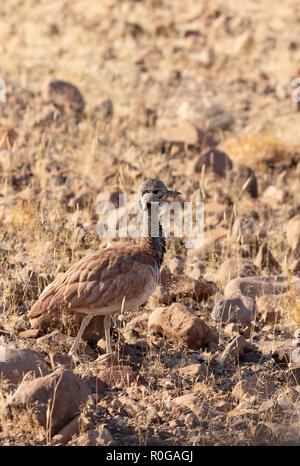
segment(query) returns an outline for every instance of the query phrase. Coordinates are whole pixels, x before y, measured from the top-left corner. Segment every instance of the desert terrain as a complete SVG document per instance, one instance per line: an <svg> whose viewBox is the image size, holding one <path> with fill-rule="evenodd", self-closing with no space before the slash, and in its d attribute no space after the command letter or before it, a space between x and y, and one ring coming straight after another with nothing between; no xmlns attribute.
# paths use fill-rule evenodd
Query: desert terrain
<svg viewBox="0 0 300 466"><path fill-rule="evenodd" d="M74 0L11 0L0 4L1 88L0 127L0 445L83 445L137 446L300 445L300 195L300 118L296 78L300 78L300 3L295 0L284 0L275 6L268 0L223 1L169 0ZM118 206L120 192L137 201L137 190L143 179L159 177L169 188L181 191L181 202L204 202L205 227L203 244L198 248L185 248L185 238L167 238L167 250L161 270L159 287L144 306L113 316L112 337L116 357L105 363L100 360L105 351L102 317L93 319L80 342L81 363L77 364L67 355L81 323L79 314L53 313L31 321L27 314L45 287L85 255L129 238L99 238L96 228L99 217L96 206L107 200Z"/></svg>

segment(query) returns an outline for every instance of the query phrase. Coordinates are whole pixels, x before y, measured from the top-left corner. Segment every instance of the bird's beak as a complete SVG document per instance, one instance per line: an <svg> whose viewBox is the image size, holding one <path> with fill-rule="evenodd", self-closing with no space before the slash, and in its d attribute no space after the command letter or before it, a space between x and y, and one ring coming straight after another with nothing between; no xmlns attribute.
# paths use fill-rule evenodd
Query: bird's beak
<svg viewBox="0 0 300 466"><path fill-rule="evenodd" d="M173 190L167 190L167 194L173 196L181 195L183 193Z"/></svg>

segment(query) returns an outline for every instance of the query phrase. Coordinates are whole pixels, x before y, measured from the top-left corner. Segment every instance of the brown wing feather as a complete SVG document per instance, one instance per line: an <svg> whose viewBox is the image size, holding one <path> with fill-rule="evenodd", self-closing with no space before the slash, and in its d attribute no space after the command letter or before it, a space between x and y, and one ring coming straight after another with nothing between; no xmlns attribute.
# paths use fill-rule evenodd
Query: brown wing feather
<svg viewBox="0 0 300 466"><path fill-rule="evenodd" d="M143 290L151 276L151 269L146 265L151 265L153 261L150 252L141 250L140 246L123 245L95 252L83 258L72 266L63 276L50 284L43 292L28 314L28 318L34 318L48 311L57 311L70 308L90 307L92 309L99 308L122 302L125 294L127 300L135 299Z"/></svg>

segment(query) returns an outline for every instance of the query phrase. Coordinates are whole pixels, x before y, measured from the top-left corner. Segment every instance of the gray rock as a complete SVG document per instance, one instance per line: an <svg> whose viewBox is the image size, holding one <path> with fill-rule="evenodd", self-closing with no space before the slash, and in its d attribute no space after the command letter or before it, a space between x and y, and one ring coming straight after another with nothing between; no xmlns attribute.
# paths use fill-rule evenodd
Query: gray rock
<svg viewBox="0 0 300 466"><path fill-rule="evenodd" d="M229 299L222 300L217 303L214 308L212 314L213 319L219 322L234 323L244 323L242 324L250 323L254 319L256 307L254 299L249 297L244 296L239 298Z"/></svg>

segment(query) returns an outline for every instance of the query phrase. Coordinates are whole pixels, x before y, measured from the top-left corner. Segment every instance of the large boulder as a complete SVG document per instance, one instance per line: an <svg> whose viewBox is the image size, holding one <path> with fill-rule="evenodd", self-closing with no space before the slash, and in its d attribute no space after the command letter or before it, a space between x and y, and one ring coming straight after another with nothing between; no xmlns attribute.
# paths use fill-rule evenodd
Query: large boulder
<svg viewBox="0 0 300 466"><path fill-rule="evenodd" d="M72 371L59 368L53 372L43 377L34 378L34 374L28 373L13 395L9 397L4 406L4 415L7 420L10 420L21 428L28 430L30 428L36 426L42 426L45 430L49 430L53 436L77 415L81 407L88 399L91 393L87 385L76 375Z"/></svg>
<svg viewBox="0 0 300 466"><path fill-rule="evenodd" d="M283 276L280 275L276 276L261 276L237 278L233 280L231 280L225 288L224 293L225 298L229 299L244 296L255 298L264 295L275 295L279 294L284 293L288 290L293 282L295 283L296 291L300 286L300 280L295 277L290 278Z"/></svg>

